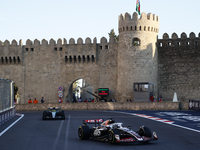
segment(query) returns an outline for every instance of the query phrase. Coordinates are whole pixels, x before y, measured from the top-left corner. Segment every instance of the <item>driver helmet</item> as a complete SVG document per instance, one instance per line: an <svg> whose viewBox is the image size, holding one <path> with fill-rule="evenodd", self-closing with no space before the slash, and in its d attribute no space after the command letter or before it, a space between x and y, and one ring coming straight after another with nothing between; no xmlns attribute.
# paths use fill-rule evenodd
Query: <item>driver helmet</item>
<svg viewBox="0 0 200 150"><path fill-rule="evenodd" d="M113 120L106 120L104 123L104 125L108 125L116 122Z"/></svg>

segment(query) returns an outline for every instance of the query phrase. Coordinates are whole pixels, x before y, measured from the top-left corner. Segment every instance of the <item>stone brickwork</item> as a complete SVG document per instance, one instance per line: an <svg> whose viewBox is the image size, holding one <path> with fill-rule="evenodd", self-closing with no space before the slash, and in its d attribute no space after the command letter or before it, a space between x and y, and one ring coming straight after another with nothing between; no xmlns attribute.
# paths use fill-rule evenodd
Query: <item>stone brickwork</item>
<svg viewBox="0 0 200 150"><path fill-rule="evenodd" d="M33 99L36 98L39 100L44 97L46 102L52 103L57 102L58 98L58 87L63 85L64 89L64 102L66 97L69 93L69 89L72 83L78 79L84 79L92 88L93 93L100 87L106 87L110 89L110 97L117 99L115 91L116 91L117 69L117 44L113 38L110 38L108 43L106 38L102 37L100 43L96 43L96 37L91 44L91 40L88 38L86 39L84 44L81 38L78 39L76 44L74 39L70 39L68 44L64 38L64 43L60 38L56 43L52 38L49 42L44 39L40 42L37 39L33 41L29 40L26 41L26 45L22 45L22 41L18 46L14 39L10 45L10 41L5 41L4 44L0 43L0 69L1 67L0 76L2 78L9 79L15 82L19 88L20 102L21 104L26 103L29 98Z"/></svg>
<svg viewBox="0 0 200 150"><path fill-rule="evenodd" d="M200 39L193 33L189 34L189 39L186 34L182 33L180 38L179 39L176 33L174 33L170 39L167 33L163 35L163 39L159 39L158 42L158 70L159 94L162 94L163 98L163 100L167 101L172 100L175 91L177 93L178 99L179 101L183 101L191 99L199 99L200 83L200 79L199 81L200 75L200 63L199 65L200 59Z"/></svg>
<svg viewBox="0 0 200 150"><path fill-rule="evenodd" d="M179 100L199 99L199 87L200 89L199 76L200 69L199 62L199 39L192 32L189 39L184 33L179 39L175 33L170 40L167 34L163 34L163 39L157 39L159 28L159 17L150 13L142 13L138 19L138 15L135 11L131 16L128 12L119 16L119 42L116 42L114 36L107 40L104 36L100 40L100 44L95 37L92 41L89 37L84 40L80 38L76 41L72 38L68 41L65 39L58 39L56 42L53 38L49 41L44 39L40 41L36 39L32 41L28 39L24 45L20 39L19 44L15 39L11 43L7 40L3 42L0 41L0 78L8 79L14 81L18 87L20 98L19 104L26 104L29 98L33 99L36 98L40 101L43 96L46 103L56 103L58 99L58 87L63 85L64 91L64 102L72 97L72 83L79 79L84 79L91 87L93 93L97 94L97 88L109 88L110 93L108 99L112 98L120 102L125 102L128 98L133 100L133 83L138 82L149 82L154 83L154 97L157 98L160 93L163 97L163 101L172 101L174 92L176 92ZM85 105L80 105L80 107L85 107Z"/></svg>

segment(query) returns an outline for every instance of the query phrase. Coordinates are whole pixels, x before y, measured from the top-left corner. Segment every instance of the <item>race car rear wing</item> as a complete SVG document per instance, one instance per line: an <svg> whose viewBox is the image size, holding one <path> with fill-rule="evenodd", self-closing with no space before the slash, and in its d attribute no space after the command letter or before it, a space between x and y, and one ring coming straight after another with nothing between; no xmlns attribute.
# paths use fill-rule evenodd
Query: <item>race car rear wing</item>
<svg viewBox="0 0 200 150"><path fill-rule="evenodd" d="M103 119L93 119L91 120L83 120L83 125L90 124L95 124L96 127L96 124L99 124L104 122Z"/></svg>

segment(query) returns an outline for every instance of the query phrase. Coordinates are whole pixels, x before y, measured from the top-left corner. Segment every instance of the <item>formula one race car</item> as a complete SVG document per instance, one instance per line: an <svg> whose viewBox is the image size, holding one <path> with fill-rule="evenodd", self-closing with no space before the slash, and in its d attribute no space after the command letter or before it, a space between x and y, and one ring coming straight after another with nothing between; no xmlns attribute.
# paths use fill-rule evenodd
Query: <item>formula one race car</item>
<svg viewBox="0 0 200 150"><path fill-rule="evenodd" d="M43 120L50 119L60 119L64 120L65 118L65 114L63 109L62 111L60 107L49 107L48 110L43 111L43 115L42 118Z"/></svg>
<svg viewBox="0 0 200 150"><path fill-rule="evenodd" d="M81 140L85 140L90 139L101 141L107 141L112 144L116 143L127 142L147 142L155 140L158 140L156 133L151 131L150 129L144 126L141 126L138 131L134 131L130 128L132 127L123 127L122 124L124 123L115 123L114 119L112 118L107 119L109 120L103 121L103 119L87 120L83 120L83 125L79 127L78 131L78 135ZM95 124L95 127L90 128L88 125L89 124Z"/></svg>

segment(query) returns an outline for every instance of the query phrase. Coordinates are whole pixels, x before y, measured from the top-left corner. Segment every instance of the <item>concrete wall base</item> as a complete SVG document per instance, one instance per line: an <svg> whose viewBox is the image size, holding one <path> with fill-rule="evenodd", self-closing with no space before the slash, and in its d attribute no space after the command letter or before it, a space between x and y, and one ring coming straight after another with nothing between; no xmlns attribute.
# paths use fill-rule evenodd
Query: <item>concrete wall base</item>
<svg viewBox="0 0 200 150"><path fill-rule="evenodd" d="M106 102L88 103L83 103L63 103L45 104L47 103L39 104L16 104L16 111L43 111L47 109L49 107L53 107L53 106L57 107L61 107L62 110L188 110L189 108L189 103L187 102L128 102L122 103Z"/></svg>

